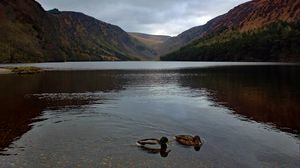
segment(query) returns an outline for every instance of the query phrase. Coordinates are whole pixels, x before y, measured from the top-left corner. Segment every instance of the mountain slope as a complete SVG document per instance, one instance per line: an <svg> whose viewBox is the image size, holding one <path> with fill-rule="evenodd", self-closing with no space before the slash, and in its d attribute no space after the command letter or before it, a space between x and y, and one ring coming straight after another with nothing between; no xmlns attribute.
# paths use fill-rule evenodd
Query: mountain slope
<svg viewBox="0 0 300 168"><path fill-rule="evenodd" d="M211 36L198 40L184 47L161 58L161 60L193 61L265 61L274 62L278 61L285 62L300 62L300 21L295 22L278 22L270 24L262 28L259 28L254 31L247 32L231 31L222 33L216 36Z"/></svg>
<svg viewBox="0 0 300 168"><path fill-rule="evenodd" d="M159 45L163 43L169 39L170 38L171 38L170 36L158 35L152 35L140 33L127 33L134 38L135 38L146 45L151 46L149 47L155 48Z"/></svg>
<svg viewBox="0 0 300 168"><path fill-rule="evenodd" d="M295 1L285 0L254 0L240 5L231 10L226 14L220 16L210 21L206 24L202 26L195 27L191 29L184 32L178 36L170 39L163 44L159 50L161 54L165 54L170 51L174 51L194 41L200 39L203 43L203 38L213 37L220 35L224 36L224 33L228 33L232 32L243 33L255 31L258 29L262 29L267 26L273 23L278 23L282 21L287 23L296 22L300 17L300 1L296 0ZM172 52L168 56L167 60L171 59ZM198 45L195 43L189 46ZM180 50L176 52L177 56Z"/></svg>
<svg viewBox="0 0 300 168"><path fill-rule="evenodd" d="M20 1L22 0L13 1L3 0L0 3L0 62L4 63L9 62L38 62L43 60L47 60L48 55L55 55L59 53L58 44L50 42L59 39L55 39L58 35L55 27L51 28L54 20L49 17L39 4L33 1L29 0ZM52 50L48 50L47 54L43 54L42 49L44 46L46 50L47 45L51 46ZM51 41L51 37L53 38Z"/></svg>
<svg viewBox="0 0 300 168"><path fill-rule="evenodd" d="M35 0L0 0L0 63L19 62L33 62L56 61L76 61L99 60L120 60L147 59L152 56L154 51L135 39L131 37L124 31L118 27L98 20L80 13L72 12L61 12L57 10L53 10L46 12Z"/></svg>
<svg viewBox="0 0 300 168"><path fill-rule="evenodd" d="M159 60L159 56L158 49L160 46L161 45L170 38L171 38L170 36L156 35L152 35L140 33L129 33L130 36L135 39L149 48L153 50L152 55L153 53L153 57L151 57L151 60Z"/></svg>
<svg viewBox="0 0 300 168"><path fill-rule="evenodd" d="M111 25L80 13L74 12L48 12L58 20L60 26L61 40L63 43L63 48L67 49L66 51L68 54L66 55L78 55L75 53L68 53L68 52L73 50L78 49L86 55L92 55L110 56L110 54L117 56L119 58L126 60L125 56L132 56L136 57L140 59L148 59L152 56L154 51L150 49L146 46L140 42L129 36L127 33L117 26ZM100 47L101 49L100 51L94 50ZM78 60L78 58L74 58L74 60Z"/></svg>
<svg viewBox="0 0 300 168"><path fill-rule="evenodd" d="M170 38L157 48L157 50L160 55L165 55L163 54L169 53L176 50L181 47L186 45L193 41L198 39L204 36L206 32L210 30L213 26L217 22L222 19L223 16L220 16L210 21L206 24L202 26L200 26L194 27L186 31L185 31L177 36L173 37Z"/></svg>

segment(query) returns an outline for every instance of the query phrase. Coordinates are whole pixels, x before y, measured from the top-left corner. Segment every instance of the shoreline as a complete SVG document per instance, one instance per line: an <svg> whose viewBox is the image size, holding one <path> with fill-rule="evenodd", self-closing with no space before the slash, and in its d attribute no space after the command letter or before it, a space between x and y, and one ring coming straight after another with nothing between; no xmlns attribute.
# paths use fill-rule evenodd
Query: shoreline
<svg viewBox="0 0 300 168"><path fill-rule="evenodd" d="M11 74L13 72L9 69L3 68L0 68L0 74Z"/></svg>
<svg viewBox="0 0 300 168"><path fill-rule="evenodd" d="M155 61L126 61L122 62L63 62L51 63L47 62L43 63L36 63L4 64L0 64L0 75L7 74L33 74L46 71L120 71L134 71L138 70L147 71L169 71L187 69L202 69L222 67L243 66L300 66L300 63L273 62L193 62L185 61L181 62Z"/></svg>
<svg viewBox="0 0 300 168"><path fill-rule="evenodd" d="M20 74L18 75L27 74L34 74L39 73L44 71L44 69L36 67L30 66L26 67L6 67L8 68L4 67L0 67L0 74Z"/></svg>

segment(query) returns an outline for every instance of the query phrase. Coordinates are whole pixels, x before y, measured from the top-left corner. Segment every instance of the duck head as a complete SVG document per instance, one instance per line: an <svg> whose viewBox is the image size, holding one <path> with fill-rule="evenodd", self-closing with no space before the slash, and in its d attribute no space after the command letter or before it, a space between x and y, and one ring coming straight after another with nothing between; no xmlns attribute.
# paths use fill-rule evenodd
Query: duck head
<svg viewBox="0 0 300 168"><path fill-rule="evenodd" d="M201 140L199 136L195 136L193 139L193 141L194 141L196 145L194 147L195 151L200 151L200 149L202 145L202 144Z"/></svg>
<svg viewBox="0 0 300 168"><path fill-rule="evenodd" d="M199 136L195 136L193 139L194 142L198 144L201 144L201 140Z"/></svg>
<svg viewBox="0 0 300 168"><path fill-rule="evenodd" d="M168 143L168 138L164 137L162 137L159 142L160 145L166 145L167 141Z"/></svg>

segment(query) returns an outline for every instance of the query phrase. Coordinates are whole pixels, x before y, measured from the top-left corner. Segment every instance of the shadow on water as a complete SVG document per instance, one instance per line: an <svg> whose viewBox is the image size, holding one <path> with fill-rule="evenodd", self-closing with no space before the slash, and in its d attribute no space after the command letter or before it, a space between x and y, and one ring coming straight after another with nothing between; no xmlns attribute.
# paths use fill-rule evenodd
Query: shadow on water
<svg viewBox="0 0 300 168"><path fill-rule="evenodd" d="M300 70L299 66L291 67L280 66L258 67L245 66L243 67L221 67L212 69L192 70L185 70L180 73L190 74L188 75L183 75L179 81L183 87L188 87L194 90L199 90L205 87L210 93L210 98L218 105L224 106L230 109L241 120L255 121L270 125L286 132L292 133L296 135L300 133L300 108L299 104L300 100L300 81L299 74Z"/></svg>
<svg viewBox="0 0 300 168"><path fill-rule="evenodd" d="M14 141L20 138L21 136L32 128L33 123L44 119L38 119L42 112L44 110L48 108L57 109L69 106L80 106L90 104L103 98L97 96L93 96L92 92L112 92L122 90L122 85L123 81L118 77L109 73L101 73L85 71L79 72L71 71L73 72L50 72L33 75L25 75L21 76L17 75L4 75L0 76L0 108L0 153Z"/></svg>
<svg viewBox="0 0 300 168"><path fill-rule="evenodd" d="M141 150L150 154L160 154L161 158L162 156L163 158L168 157L168 156L171 151L171 150L166 149L168 148L154 149L148 148L144 146L140 146L140 150Z"/></svg>

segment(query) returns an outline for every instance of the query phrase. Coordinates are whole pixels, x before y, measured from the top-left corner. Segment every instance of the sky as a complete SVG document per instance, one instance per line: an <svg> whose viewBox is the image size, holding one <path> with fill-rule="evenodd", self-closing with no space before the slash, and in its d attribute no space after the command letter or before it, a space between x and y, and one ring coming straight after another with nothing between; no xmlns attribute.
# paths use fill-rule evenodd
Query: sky
<svg viewBox="0 0 300 168"><path fill-rule="evenodd" d="M136 32L159 35L166 35L175 36L195 26L203 25L204 24L211 19L227 12L234 7L249 0L37 0L44 8L46 10L57 8L62 11L72 11L81 12L105 22L119 26L124 30L128 32Z"/></svg>

